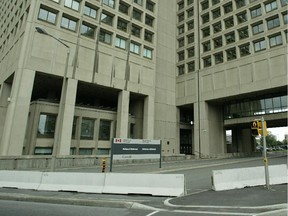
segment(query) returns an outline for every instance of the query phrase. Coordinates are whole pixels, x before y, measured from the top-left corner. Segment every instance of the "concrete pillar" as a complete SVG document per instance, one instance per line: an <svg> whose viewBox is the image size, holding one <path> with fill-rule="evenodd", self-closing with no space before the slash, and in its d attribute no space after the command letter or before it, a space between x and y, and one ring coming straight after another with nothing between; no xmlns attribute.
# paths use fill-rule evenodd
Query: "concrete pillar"
<svg viewBox="0 0 288 216"><path fill-rule="evenodd" d="M75 108L76 95L77 91L78 80L68 78L67 81L66 89L62 89L65 91L65 95L63 103L63 116L62 121L60 125L59 130L57 133L59 133L59 144L58 148L57 155L68 155L70 154L70 150L72 133L74 114ZM60 113L60 109L59 112L57 113Z"/></svg>
<svg viewBox="0 0 288 216"><path fill-rule="evenodd" d="M128 126L129 108L129 104L130 92L124 90L120 92L119 93L118 97L117 116L117 122L116 137L127 138L128 136Z"/></svg>
<svg viewBox="0 0 288 216"><path fill-rule="evenodd" d="M27 122L28 117L31 98L35 74L35 71L30 70L26 69L19 69L15 74L9 103L5 120L3 133L1 141L0 151L0 155L22 155L22 152L24 144Z"/></svg>
<svg viewBox="0 0 288 216"><path fill-rule="evenodd" d="M232 152L249 153L251 153L254 149L254 144L250 129L236 128L232 130Z"/></svg>
<svg viewBox="0 0 288 216"><path fill-rule="evenodd" d="M143 138L146 139L153 139L154 137L154 103L154 97L150 96L146 96L144 100L144 106L143 123Z"/></svg>
<svg viewBox="0 0 288 216"><path fill-rule="evenodd" d="M10 99L11 89L11 84L8 84L4 82L0 87L0 140L1 140L4 128L5 119L7 111L8 103L9 105L8 98ZM1 147L1 142L0 145Z"/></svg>

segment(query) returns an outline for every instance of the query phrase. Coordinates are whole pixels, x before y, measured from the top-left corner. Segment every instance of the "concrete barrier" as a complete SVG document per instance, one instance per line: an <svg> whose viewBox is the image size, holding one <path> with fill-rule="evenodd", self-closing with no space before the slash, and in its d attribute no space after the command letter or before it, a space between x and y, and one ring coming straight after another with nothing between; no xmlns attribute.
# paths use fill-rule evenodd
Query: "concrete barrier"
<svg viewBox="0 0 288 216"><path fill-rule="evenodd" d="M38 189L38 190L55 191L70 191L90 193L102 193L103 188L104 186L104 182L105 174L99 173L84 173L50 172L44 172L43 175L41 183Z"/></svg>
<svg viewBox="0 0 288 216"><path fill-rule="evenodd" d="M42 172L34 171L11 171L1 170L0 173L0 187L6 187L22 189L32 189L37 190L40 184L42 176Z"/></svg>
<svg viewBox="0 0 288 216"><path fill-rule="evenodd" d="M147 194L155 196L180 196L186 194L185 189L185 179L183 174L140 174L118 173L107 173L104 186L103 193L124 194Z"/></svg>
<svg viewBox="0 0 288 216"><path fill-rule="evenodd" d="M247 187L257 186L266 184L265 179L265 170L264 165L260 167L244 168L235 169L219 170L212 170L212 189L216 191L228 190L233 189L237 189ZM287 164L281 165L275 165L269 166L269 181L271 185L275 184L279 184L288 183L287 172Z"/></svg>

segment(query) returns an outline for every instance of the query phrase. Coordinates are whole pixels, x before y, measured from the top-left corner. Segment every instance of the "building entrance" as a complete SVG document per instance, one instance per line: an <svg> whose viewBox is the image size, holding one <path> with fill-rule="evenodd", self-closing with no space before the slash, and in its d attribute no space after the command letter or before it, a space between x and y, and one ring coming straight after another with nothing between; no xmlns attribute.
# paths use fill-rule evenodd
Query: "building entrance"
<svg viewBox="0 0 288 216"><path fill-rule="evenodd" d="M190 155L192 154L192 130L190 129L180 129L180 152L181 154Z"/></svg>

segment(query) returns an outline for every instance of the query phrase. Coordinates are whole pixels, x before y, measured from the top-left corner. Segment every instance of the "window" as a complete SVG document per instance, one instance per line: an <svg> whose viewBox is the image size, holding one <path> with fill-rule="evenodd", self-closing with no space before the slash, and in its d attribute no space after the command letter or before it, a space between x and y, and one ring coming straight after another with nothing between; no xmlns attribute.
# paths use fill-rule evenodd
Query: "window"
<svg viewBox="0 0 288 216"><path fill-rule="evenodd" d="M255 52L262 51L260 50L265 50L266 48L266 43L265 39L261 39L263 40L253 42L254 44L254 48Z"/></svg>
<svg viewBox="0 0 288 216"><path fill-rule="evenodd" d="M221 16L221 13L220 8L218 8L212 11L212 15L213 19L215 19Z"/></svg>
<svg viewBox="0 0 288 216"><path fill-rule="evenodd" d="M251 18L254 18L262 15L262 11L260 6L259 6L255 8L250 11L251 15Z"/></svg>
<svg viewBox="0 0 288 216"><path fill-rule="evenodd" d="M249 43L239 46L240 54L241 57L246 56L251 54L250 49L250 44Z"/></svg>
<svg viewBox="0 0 288 216"><path fill-rule="evenodd" d="M187 22L187 26L188 30L192 30L194 27L194 20Z"/></svg>
<svg viewBox="0 0 288 216"><path fill-rule="evenodd" d="M220 1L221 0L212 0L212 5L218 4Z"/></svg>
<svg viewBox="0 0 288 216"><path fill-rule="evenodd" d="M218 37L214 39L213 40L214 44L214 48L217 48L222 46L223 45L222 40L222 36L221 36L219 37Z"/></svg>
<svg viewBox="0 0 288 216"><path fill-rule="evenodd" d="M110 139L111 123L111 121L107 120L100 120L99 133L99 140L105 140L109 141Z"/></svg>
<svg viewBox="0 0 288 216"><path fill-rule="evenodd" d="M187 36L188 45L189 44L194 42L194 34L191 34Z"/></svg>
<svg viewBox="0 0 288 216"><path fill-rule="evenodd" d="M152 43L153 39L153 33L146 30L145 29L144 40Z"/></svg>
<svg viewBox="0 0 288 216"><path fill-rule="evenodd" d="M178 61L181 61L185 59L185 55L183 50L182 52L179 52L178 55Z"/></svg>
<svg viewBox="0 0 288 216"><path fill-rule="evenodd" d="M202 23L204 24L208 22L209 22L209 13L205 13L207 14L202 15Z"/></svg>
<svg viewBox="0 0 288 216"><path fill-rule="evenodd" d="M180 38L179 40L178 38L178 47L180 48L184 46L185 44L184 38Z"/></svg>
<svg viewBox="0 0 288 216"><path fill-rule="evenodd" d="M78 117L74 116L73 120L72 131L72 137L71 135L72 139L74 139L76 138L76 131L78 119Z"/></svg>
<svg viewBox="0 0 288 216"><path fill-rule="evenodd" d="M238 8L242 8L241 7L245 6L245 0L235 0L236 4L237 9Z"/></svg>
<svg viewBox="0 0 288 216"><path fill-rule="evenodd" d="M37 137L40 138L52 138L54 137L56 122L56 115L51 114L47 114L41 113L40 116L39 120L38 125Z"/></svg>
<svg viewBox="0 0 288 216"><path fill-rule="evenodd" d="M236 33L233 32L229 33L225 35L226 43L227 44L235 42L235 34Z"/></svg>
<svg viewBox="0 0 288 216"><path fill-rule="evenodd" d="M193 0L187 0L187 5L189 5L193 3Z"/></svg>
<svg viewBox="0 0 288 216"><path fill-rule="evenodd" d="M84 8L84 14L95 19L96 19L97 14L97 10L87 5L85 5Z"/></svg>
<svg viewBox="0 0 288 216"><path fill-rule="evenodd" d="M101 17L101 22L102 22L108 25L112 26L113 24L113 17L110 15L104 12L102 12Z"/></svg>
<svg viewBox="0 0 288 216"><path fill-rule="evenodd" d="M140 54L140 45L133 42L131 42L130 45L130 52L137 54Z"/></svg>
<svg viewBox="0 0 288 216"><path fill-rule="evenodd" d="M209 57L204 57L203 60L204 67L208 67L211 66L211 56L207 56Z"/></svg>
<svg viewBox="0 0 288 216"><path fill-rule="evenodd" d="M115 2L115 0L102 0L103 4L109 6L109 7L114 8Z"/></svg>
<svg viewBox="0 0 288 216"><path fill-rule="evenodd" d="M178 65L178 75L183 75L185 72L185 66L184 65L180 65L179 67Z"/></svg>
<svg viewBox="0 0 288 216"><path fill-rule="evenodd" d="M237 18L238 24L240 24L247 21L247 17L246 10L245 12L237 14Z"/></svg>
<svg viewBox="0 0 288 216"><path fill-rule="evenodd" d="M118 36L115 38L115 47L121 48L122 49L126 49L126 39L123 38Z"/></svg>
<svg viewBox="0 0 288 216"><path fill-rule="evenodd" d="M47 22L55 24L56 22L56 12L53 12L49 9L40 8L38 16L38 19L41 20L47 21Z"/></svg>
<svg viewBox="0 0 288 216"><path fill-rule="evenodd" d="M145 47L144 46L143 55L143 56L147 58L152 59L152 49Z"/></svg>
<svg viewBox="0 0 288 216"><path fill-rule="evenodd" d="M133 9L133 18L139 21L141 21L142 17L142 13L140 11Z"/></svg>
<svg viewBox="0 0 288 216"><path fill-rule="evenodd" d="M80 1L72 0L65 0L64 4L65 6L77 11L79 10L80 3L78 2Z"/></svg>
<svg viewBox="0 0 288 216"><path fill-rule="evenodd" d="M202 43L204 53L205 52L212 50L211 49L211 45L210 41L209 41Z"/></svg>
<svg viewBox="0 0 288 216"><path fill-rule="evenodd" d="M184 19L185 18L184 13L182 13L178 15L178 22L182 22Z"/></svg>
<svg viewBox="0 0 288 216"><path fill-rule="evenodd" d="M221 22L217 22L219 23L213 24L213 29L214 33L217 33L222 31L222 29Z"/></svg>
<svg viewBox="0 0 288 216"><path fill-rule="evenodd" d="M203 29L202 30L203 37L207 37L210 36L210 27L209 26Z"/></svg>
<svg viewBox="0 0 288 216"><path fill-rule="evenodd" d="M215 64L223 63L223 52L219 52L219 53L214 54Z"/></svg>
<svg viewBox="0 0 288 216"><path fill-rule="evenodd" d="M131 32L132 34L133 35L137 37L140 37L141 32L141 28L137 26L133 25L132 26Z"/></svg>
<svg viewBox="0 0 288 216"><path fill-rule="evenodd" d="M70 18L63 16L61 22L61 27L74 31L76 31L77 22L74 20L73 20Z"/></svg>
<svg viewBox="0 0 288 216"><path fill-rule="evenodd" d="M128 26L128 21L126 21L122 19L118 18L117 27L119 29L125 32L127 32Z"/></svg>
<svg viewBox="0 0 288 216"><path fill-rule="evenodd" d="M202 10L205 10L209 8L209 1L207 0L205 2L204 0L201 4Z"/></svg>
<svg viewBox="0 0 288 216"><path fill-rule="evenodd" d="M99 42L100 41L107 44L111 44L112 40L112 34L107 32L108 31L100 30L99 38Z"/></svg>
<svg viewBox="0 0 288 216"><path fill-rule="evenodd" d="M223 6L224 8L224 10L225 14L226 14L233 11L232 2L229 3Z"/></svg>
<svg viewBox="0 0 288 216"><path fill-rule="evenodd" d="M188 54L188 58L193 57L195 54L194 47L190 48L187 50Z"/></svg>
<svg viewBox="0 0 288 216"><path fill-rule="evenodd" d="M178 3L178 10L180 10L184 8L184 1L182 1Z"/></svg>
<svg viewBox="0 0 288 216"><path fill-rule="evenodd" d="M184 33L184 25L180 26L178 28L178 33L180 34Z"/></svg>
<svg viewBox="0 0 288 216"><path fill-rule="evenodd" d="M282 6L286 6L288 4L288 0L281 0L281 4Z"/></svg>
<svg viewBox="0 0 288 216"><path fill-rule="evenodd" d="M147 0L146 3L146 9L152 12L154 11L154 3L150 1Z"/></svg>
<svg viewBox="0 0 288 216"><path fill-rule="evenodd" d="M193 16L194 14L194 9L192 8L188 10L187 11L187 18L189 18Z"/></svg>
<svg viewBox="0 0 288 216"><path fill-rule="evenodd" d="M83 35L89 37L94 38L95 32L95 27L90 26L86 24L82 24L81 27L80 32L81 30L81 35Z"/></svg>
<svg viewBox="0 0 288 216"><path fill-rule="evenodd" d="M94 124L95 120L94 119L82 118L81 129L80 139L85 140L93 140L94 136Z"/></svg>
<svg viewBox="0 0 288 216"><path fill-rule="evenodd" d="M91 148L79 148L79 155L92 155L93 149Z"/></svg>
<svg viewBox="0 0 288 216"><path fill-rule="evenodd" d="M272 29L277 27L280 26L280 20L278 16L276 17L275 17L272 19L267 20L267 25L268 29Z"/></svg>
<svg viewBox="0 0 288 216"><path fill-rule="evenodd" d="M254 24L252 27L252 31L254 35L257 34L258 34L264 31L263 25L262 21L261 23Z"/></svg>
<svg viewBox="0 0 288 216"><path fill-rule="evenodd" d="M134 4L135 3L139 5L142 5L143 4L142 0L134 0Z"/></svg>
<svg viewBox="0 0 288 216"><path fill-rule="evenodd" d="M269 37L269 41L270 47L274 47L280 45L282 45L282 38L281 34L276 34L278 35L271 36Z"/></svg>
<svg viewBox="0 0 288 216"><path fill-rule="evenodd" d="M236 48L231 48L233 49L226 50L227 58L228 61L236 59Z"/></svg>
<svg viewBox="0 0 288 216"><path fill-rule="evenodd" d="M248 38L249 37L248 28L248 27L244 27L246 28L239 29L238 32L239 37L240 41L242 39Z"/></svg>
<svg viewBox="0 0 288 216"><path fill-rule="evenodd" d="M125 4L121 1L120 0L119 7L119 11L123 13L128 15L129 6Z"/></svg>
<svg viewBox="0 0 288 216"><path fill-rule="evenodd" d="M284 24L288 24L288 14L286 13L287 14L283 14L283 20Z"/></svg>
<svg viewBox="0 0 288 216"><path fill-rule="evenodd" d="M276 0L271 2L270 2L267 4L265 4L265 8L266 12L269 12L273 10L277 9L277 1Z"/></svg>
<svg viewBox="0 0 288 216"><path fill-rule="evenodd" d="M234 26L234 22L233 17L230 17L226 19L225 22L225 27L226 29Z"/></svg>
<svg viewBox="0 0 288 216"><path fill-rule="evenodd" d="M35 147L34 154L35 155L51 155L53 150L53 148L49 147Z"/></svg>
<svg viewBox="0 0 288 216"><path fill-rule="evenodd" d="M149 26L153 27L153 24L154 18L148 15L146 15L145 18L145 24Z"/></svg>
<svg viewBox="0 0 288 216"><path fill-rule="evenodd" d="M188 72L192 72L195 71L195 63L193 60L191 63L190 61L187 65L188 69Z"/></svg>

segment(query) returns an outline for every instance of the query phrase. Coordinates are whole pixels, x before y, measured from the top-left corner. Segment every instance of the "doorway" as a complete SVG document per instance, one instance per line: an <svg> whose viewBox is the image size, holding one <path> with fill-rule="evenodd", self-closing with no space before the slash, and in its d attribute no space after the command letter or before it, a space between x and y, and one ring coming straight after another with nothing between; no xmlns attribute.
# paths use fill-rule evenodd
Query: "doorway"
<svg viewBox="0 0 288 216"><path fill-rule="evenodd" d="M180 129L180 154L191 155L192 155L192 130L190 129Z"/></svg>

